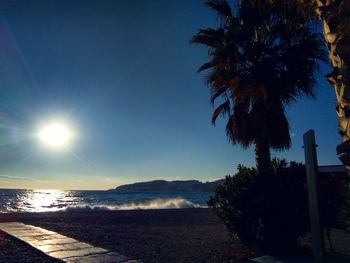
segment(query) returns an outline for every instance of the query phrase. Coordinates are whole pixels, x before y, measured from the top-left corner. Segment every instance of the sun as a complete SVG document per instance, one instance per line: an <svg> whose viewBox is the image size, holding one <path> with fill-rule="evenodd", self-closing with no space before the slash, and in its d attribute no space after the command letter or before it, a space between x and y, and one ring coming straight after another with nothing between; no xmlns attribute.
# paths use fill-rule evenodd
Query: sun
<svg viewBox="0 0 350 263"><path fill-rule="evenodd" d="M68 144L72 136L71 132L67 126L61 123L54 123L44 127L38 134L39 139L45 143L53 147L57 148L65 146Z"/></svg>

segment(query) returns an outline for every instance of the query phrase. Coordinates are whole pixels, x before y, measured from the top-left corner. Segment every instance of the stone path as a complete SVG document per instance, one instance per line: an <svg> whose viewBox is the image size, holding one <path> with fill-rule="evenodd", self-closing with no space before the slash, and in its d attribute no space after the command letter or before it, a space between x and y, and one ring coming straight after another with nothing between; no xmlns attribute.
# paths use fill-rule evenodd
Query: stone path
<svg viewBox="0 0 350 263"><path fill-rule="evenodd" d="M0 223L0 230L19 239L37 249L43 252L49 256L69 263L141 263L141 261L133 259L105 249L97 247L91 245L59 234L42 228L17 222L9 222L7 223Z"/></svg>

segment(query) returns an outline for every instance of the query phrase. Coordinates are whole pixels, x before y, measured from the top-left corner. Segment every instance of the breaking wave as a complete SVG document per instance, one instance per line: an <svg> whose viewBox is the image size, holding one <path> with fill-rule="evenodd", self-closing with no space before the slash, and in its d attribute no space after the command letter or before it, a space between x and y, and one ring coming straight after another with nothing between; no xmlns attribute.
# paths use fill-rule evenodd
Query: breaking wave
<svg viewBox="0 0 350 263"><path fill-rule="evenodd" d="M89 205L81 206L72 206L65 209L67 211L75 212L78 211L96 211L117 210L121 210L152 209L169 209L192 208L206 208L206 206L196 204L183 198L171 198L167 199L155 199L150 201L142 202L135 202L127 203L119 205L107 206L97 206L99 205L93 206Z"/></svg>

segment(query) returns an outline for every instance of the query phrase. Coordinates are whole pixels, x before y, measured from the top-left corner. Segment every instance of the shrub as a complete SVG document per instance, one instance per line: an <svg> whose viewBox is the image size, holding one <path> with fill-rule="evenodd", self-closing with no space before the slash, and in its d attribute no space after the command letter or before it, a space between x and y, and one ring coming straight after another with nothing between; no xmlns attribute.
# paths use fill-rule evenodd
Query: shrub
<svg viewBox="0 0 350 263"><path fill-rule="evenodd" d="M350 219L350 186L349 188L350 178L347 174L327 173L323 173L325 174L320 174L322 207L323 213L322 213L324 222L326 226L334 228L338 228L345 229L348 227L348 223Z"/></svg>
<svg viewBox="0 0 350 263"><path fill-rule="evenodd" d="M267 251L282 252L293 249L297 247L297 239L302 236L307 232L309 223L308 218L308 205L305 175L305 169L303 165L293 162L289 164L284 160L279 160L275 159L273 162L273 168L269 174L258 174L257 170L253 168L249 168L239 165L237 174L233 176L227 176L223 184L218 187L215 192L208 202L208 204L224 223L233 237L238 238L243 244L257 246Z"/></svg>
<svg viewBox="0 0 350 263"><path fill-rule="evenodd" d="M223 220L233 238L237 238L244 244L258 247L264 250L275 253L283 253L296 250L298 238L304 236L309 230L309 221L305 166L299 163L276 159L272 160L272 170L267 174L259 174L255 168L248 168L241 165L238 166L238 173L233 176L227 176L223 184L218 186L208 203L216 215ZM349 186L350 178L344 174L320 173L320 203L322 219L329 235L330 228L349 228L350 214L350 190Z"/></svg>
<svg viewBox="0 0 350 263"><path fill-rule="evenodd" d="M260 201L258 195L258 186L256 182L257 176L257 170L253 168L249 168L239 165L238 168L238 173L234 176L226 176L224 183L215 190L214 196L209 199L208 204L223 221L232 236L237 237L245 244L253 244L258 238L258 233L260 229L259 214L258 209Z"/></svg>

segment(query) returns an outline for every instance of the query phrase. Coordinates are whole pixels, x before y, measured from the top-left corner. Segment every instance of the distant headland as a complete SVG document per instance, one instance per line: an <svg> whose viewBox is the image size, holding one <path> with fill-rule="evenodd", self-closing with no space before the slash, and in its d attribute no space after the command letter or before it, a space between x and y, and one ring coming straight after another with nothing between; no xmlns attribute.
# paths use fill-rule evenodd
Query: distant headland
<svg viewBox="0 0 350 263"><path fill-rule="evenodd" d="M178 180L174 181L158 180L128 184L119 186L114 189L111 189L111 191L126 192L213 192L217 186L221 184L225 180L221 179L222 180L218 180L211 182L206 182L204 183L197 180Z"/></svg>

